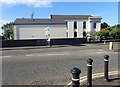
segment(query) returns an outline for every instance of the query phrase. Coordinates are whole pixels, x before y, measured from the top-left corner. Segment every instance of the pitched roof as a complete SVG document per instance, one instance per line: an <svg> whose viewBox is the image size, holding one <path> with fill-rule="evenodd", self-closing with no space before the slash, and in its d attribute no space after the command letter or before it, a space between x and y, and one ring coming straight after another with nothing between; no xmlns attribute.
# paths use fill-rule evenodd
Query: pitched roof
<svg viewBox="0 0 120 87"><path fill-rule="evenodd" d="M61 20L62 21L58 20L60 21L53 21L50 19L38 19L24 18L18 18L14 21L14 25L38 25L39 23L39 25L52 24L65 24L65 21Z"/></svg>
<svg viewBox="0 0 120 87"><path fill-rule="evenodd" d="M88 18L93 16L90 15L51 15L51 17L53 20L58 19L71 20L72 20L75 19L73 20L80 19L88 19Z"/></svg>
<svg viewBox="0 0 120 87"><path fill-rule="evenodd" d="M17 18L14 22L13 24L16 25L48 25L57 24L61 24L65 25L66 22L64 21L69 20L75 20L84 19L88 19L90 17L94 17L90 15L49 15L52 17L49 19L40 19L32 18L34 19L30 18Z"/></svg>

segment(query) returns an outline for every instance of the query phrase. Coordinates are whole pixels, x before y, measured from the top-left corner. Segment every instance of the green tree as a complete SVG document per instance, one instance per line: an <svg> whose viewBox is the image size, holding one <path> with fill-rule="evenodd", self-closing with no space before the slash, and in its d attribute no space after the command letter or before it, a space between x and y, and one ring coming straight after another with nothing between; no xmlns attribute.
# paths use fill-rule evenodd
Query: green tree
<svg viewBox="0 0 120 87"><path fill-rule="evenodd" d="M2 34L5 39L7 40L14 39L13 36L14 38L13 29L13 24L11 22L9 23L4 24L1 28L2 28L3 32Z"/></svg>
<svg viewBox="0 0 120 87"><path fill-rule="evenodd" d="M95 36L98 36L102 39L106 39L108 37L116 38L120 38L120 25L116 25L114 26L108 27L101 30L102 31L95 32Z"/></svg>
<svg viewBox="0 0 120 87"><path fill-rule="evenodd" d="M102 39L106 39L109 35L110 30L106 29L103 29L103 30L96 32L95 31L95 36L98 36Z"/></svg>
<svg viewBox="0 0 120 87"><path fill-rule="evenodd" d="M120 25L116 25L112 27L113 29L109 32L109 36L115 38L120 38Z"/></svg>
<svg viewBox="0 0 120 87"><path fill-rule="evenodd" d="M101 29L101 37L105 39L108 37L109 37L109 32L111 32L107 29L103 29L102 31Z"/></svg>

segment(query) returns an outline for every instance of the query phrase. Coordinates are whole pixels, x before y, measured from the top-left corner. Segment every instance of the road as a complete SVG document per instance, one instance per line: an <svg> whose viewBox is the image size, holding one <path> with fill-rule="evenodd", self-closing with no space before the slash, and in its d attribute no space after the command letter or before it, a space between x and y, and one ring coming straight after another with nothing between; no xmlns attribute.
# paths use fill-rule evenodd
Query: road
<svg viewBox="0 0 120 87"><path fill-rule="evenodd" d="M110 71L118 70L118 52L108 51L108 43L107 45L89 44L91 45L79 46L73 46L59 47L43 48L39 47L35 49L29 49L3 50L2 53L2 80L3 84L16 85L59 85L65 85L71 81L71 75L70 71L72 68L73 67L79 67L81 70L82 71L81 76L82 76L86 75L86 71L87 69L86 65L86 61L88 58L92 58L94 62L93 63L93 73L103 72L103 65L104 61L103 59L104 55L109 55L110 57Z"/></svg>

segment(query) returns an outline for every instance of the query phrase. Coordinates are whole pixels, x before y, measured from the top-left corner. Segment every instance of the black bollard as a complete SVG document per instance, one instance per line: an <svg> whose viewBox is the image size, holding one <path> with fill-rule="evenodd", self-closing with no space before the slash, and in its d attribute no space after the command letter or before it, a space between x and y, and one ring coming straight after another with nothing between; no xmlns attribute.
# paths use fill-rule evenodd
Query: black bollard
<svg viewBox="0 0 120 87"><path fill-rule="evenodd" d="M74 67L71 71L72 75L72 87L80 87L80 82L79 84L80 77L79 76L81 72L82 71L78 68Z"/></svg>
<svg viewBox="0 0 120 87"><path fill-rule="evenodd" d="M92 87L92 64L93 60L92 59L88 59L87 62L87 87Z"/></svg>
<svg viewBox="0 0 120 87"><path fill-rule="evenodd" d="M108 76L108 67L109 61L109 57L110 56L106 55L104 57L104 79L107 81L109 81Z"/></svg>

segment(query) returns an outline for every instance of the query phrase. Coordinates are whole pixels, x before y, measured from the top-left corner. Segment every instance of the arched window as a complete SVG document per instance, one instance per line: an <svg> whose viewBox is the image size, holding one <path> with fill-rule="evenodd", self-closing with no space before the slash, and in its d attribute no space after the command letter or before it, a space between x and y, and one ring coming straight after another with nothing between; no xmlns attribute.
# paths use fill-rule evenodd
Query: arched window
<svg viewBox="0 0 120 87"><path fill-rule="evenodd" d="M93 28L96 28L96 23L94 23L93 26Z"/></svg>
<svg viewBox="0 0 120 87"><path fill-rule="evenodd" d="M86 29L86 21L84 21L83 24L83 29Z"/></svg>
<svg viewBox="0 0 120 87"><path fill-rule="evenodd" d="M68 30L68 24L66 20L66 27Z"/></svg>
<svg viewBox="0 0 120 87"><path fill-rule="evenodd" d="M77 21L74 21L74 29L77 29Z"/></svg>

